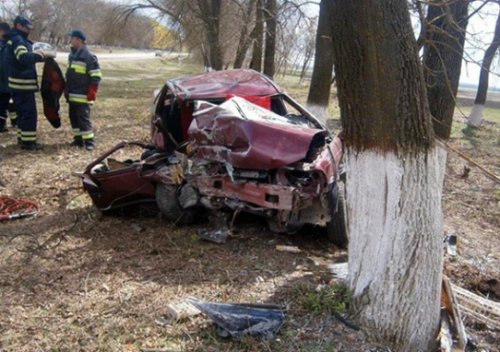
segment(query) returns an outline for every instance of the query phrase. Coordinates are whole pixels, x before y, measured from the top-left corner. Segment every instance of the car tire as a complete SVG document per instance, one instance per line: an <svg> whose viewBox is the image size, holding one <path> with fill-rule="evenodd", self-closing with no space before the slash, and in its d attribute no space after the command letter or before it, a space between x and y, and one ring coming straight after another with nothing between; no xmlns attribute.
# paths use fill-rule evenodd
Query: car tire
<svg viewBox="0 0 500 352"><path fill-rule="evenodd" d="M188 225L194 223L196 218L195 209L183 209L180 205L178 199L178 194L180 187L172 185L158 184L156 186L156 203L161 213L169 220L174 222L174 224Z"/></svg>
<svg viewBox="0 0 500 352"><path fill-rule="evenodd" d="M340 182L338 182L336 187L332 188L332 193L329 199L329 205L332 216L331 221L327 223L326 227L327 237L332 243L341 248L346 248L348 244L347 221L344 184Z"/></svg>

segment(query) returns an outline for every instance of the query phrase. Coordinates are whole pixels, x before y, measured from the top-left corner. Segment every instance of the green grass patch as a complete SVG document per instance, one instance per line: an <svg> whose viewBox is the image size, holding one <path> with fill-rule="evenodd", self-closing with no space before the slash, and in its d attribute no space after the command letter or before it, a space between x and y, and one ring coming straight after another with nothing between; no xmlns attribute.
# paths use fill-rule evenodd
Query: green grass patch
<svg viewBox="0 0 500 352"><path fill-rule="evenodd" d="M346 286L341 284L327 285L323 287L315 287L311 284L307 283L308 284L301 284L295 288L292 293L292 296L301 304L302 308L314 314L322 314L335 312L342 313L347 311L352 301L352 293Z"/></svg>

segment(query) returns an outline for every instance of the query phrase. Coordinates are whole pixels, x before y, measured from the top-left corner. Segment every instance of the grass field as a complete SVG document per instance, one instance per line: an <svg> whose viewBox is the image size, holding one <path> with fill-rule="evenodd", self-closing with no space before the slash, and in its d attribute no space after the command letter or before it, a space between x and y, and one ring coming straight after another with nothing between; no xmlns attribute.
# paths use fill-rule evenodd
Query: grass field
<svg viewBox="0 0 500 352"><path fill-rule="evenodd" d="M206 226L177 227L153 214L145 214L132 218L103 216L93 207L89 198L82 190L80 180L70 174L81 170L101 153L122 140L148 140L152 92L170 78L202 71L199 66L161 58L141 61L102 62L104 78L93 114L98 148L91 153L68 146L72 138L67 117L67 107L63 104L63 128L54 131L42 117L39 123L39 141L46 146L41 153L21 153L16 145L15 133L1 134L0 193L34 200L41 206L38 217L0 223L0 351L279 351L386 351L367 342L368 332L354 331L333 317L332 311L344 312L350 296L337 286L325 264L346 261L347 253L331 246L317 229L309 228L294 236L273 235L261 220L245 216L237 221L235 235L222 245L201 241L196 232ZM445 271L456 284L480 294L483 282L499 277L499 244L500 194L498 186L474 166L466 178L462 173L467 162L450 151L444 193L445 235L456 234L459 238L457 258L446 257ZM287 319L276 339L264 340L249 338L238 341L218 337L212 324L203 315L176 322L166 320L167 304L188 297L220 302L275 303L286 307ZM450 145L498 175L500 171L499 159L500 109L487 109L485 126L473 130L465 128L463 117L457 112ZM494 351L500 344L498 332L466 316L467 331L485 351ZM294 77L277 77L277 81L304 104L308 88ZM277 252L276 245L294 245L301 249L300 253ZM334 95L329 112L336 119L340 114ZM118 155L118 160L140 152L132 150ZM464 105L460 108L466 113L470 106Z"/></svg>

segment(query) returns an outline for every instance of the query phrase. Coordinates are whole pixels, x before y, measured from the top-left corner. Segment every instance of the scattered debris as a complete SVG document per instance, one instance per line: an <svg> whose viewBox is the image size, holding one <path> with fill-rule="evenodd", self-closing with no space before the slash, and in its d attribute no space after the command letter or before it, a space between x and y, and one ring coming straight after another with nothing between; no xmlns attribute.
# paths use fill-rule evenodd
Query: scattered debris
<svg viewBox="0 0 500 352"><path fill-rule="evenodd" d="M221 244L225 243L229 235L229 231L226 229L217 229L213 230L199 230L197 233L200 238L204 240L205 240L219 244Z"/></svg>
<svg viewBox="0 0 500 352"><path fill-rule="evenodd" d="M491 328L500 329L500 303L492 301L477 295L469 291L454 285L452 287L456 295L461 308L465 314L487 325Z"/></svg>
<svg viewBox="0 0 500 352"><path fill-rule="evenodd" d="M454 303L457 309L461 309L464 315L472 317L477 320L486 324L492 328L500 329L500 303L489 300L484 298L453 284L450 284L451 289L456 297L459 304ZM340 280L346 280L348 271L348 263L338 263L336 264L328 264L328 267L331 271L335 279Z"/></svg>
<svg viewBox="0 0 500 352"><path fill-rule="evenodd" d="M232 337L236 339L240 339L244 336L262 337L268 339L273 338L283 324L285 319L285 313L283 309L277 305L257 304L230 304L207 302L191 299L188 301L204 313L212 320L214 321L218 328L218 334L222 337Z"/></svg>
<svg viewBox="0 0 500 352"><path fill-rule="evenodd" d="M477 283L477 290L482 293L487 297L485 298L492 298L498 301L500 298L500 282L499 280L494 278L489 278L491 279L484 279Z"/></svg>
<svg viewBox="0 0 500 352"><path fill-rule="evenodd" d="M199 309L192 304L191 304L189 300L184 300L182 301L169 303L167 306L167 313L170 318L175 321L179 321L191 317L198 315L201 313Z"/></svg>
<svg viewBox="0 0 500 352"><path fill-rule="evenodd" d="M200 229L197 233L200 238L209 241L219 244L222 244L226 242L227 238L231 235L232 231L228 227L227 222L228 224L227 218L224 214L220 214L214 213L209 216L209 224L208 229Z"/></svg>
<svg viewBox="0 0 500 352"><path fill-rule="evenodd" d="M453 257L455 257L457 254L457 246L456 248L457 242L457 236L455 235L451 235L446 237L446 244L447 254Z"/></svg>
<svg viewBox="0 0 500 352"><path fill-rule="evenodd" d="M181 352L181 349L163 348L149 348L141 347L140 350L142 352Z"/></svg>
<svg viewBox="0 0 500 352"><path fill-rule="evenodd" d="M348 263L333 263L331 264L327 264L328 269L330 270L336 280L341 281L346 281L348 273Z"/></svg>
<svg viewBox="0 0 500 352"><path fill-rule="evenodd" d="M144 228L139 225L135 223L133 223L129 226L134 230L134 232L138 234L144 230Z"/></svg>
<svg viewBox="0 0 500 352"><path fill-rule="evenodd" d="M155 319L155 323L160 326L165 326L170 325L173 321L170 317L164 316L160 316L160 317Z"/></svg>
<svg viewBox="0 0 500 352"><path fill-rule="evenodd" d="M301 253L302 251L301 249L296 246L280 245L276 245L276 250L282 252L297 253Z"/></svg>
<svg viewBox="0 0 500 352"><path fill-rule="evenodd" d="M470 173L471 169L468 165L464 165L463 168L461 177L465 179L466 177L467 179Z"/></svg>
<svg viewBox="0 0 500 352"><path fill-rule="evenodd" d="M450 282L448 278L444 275L442 283L441 300L441 324L440 335L441 351L445 352L458 351L464 351L466 346L467 338L463 324L459 307Z"/></svg>
<svg viewBox="0 0 500 352"><path fill-rule="evenodd" d="M38 212L38 205L31 200L23 199L18 199L8 196L4 196L0 195L0 221L4 221L18 219L22 218L36 215Z"/></svg>

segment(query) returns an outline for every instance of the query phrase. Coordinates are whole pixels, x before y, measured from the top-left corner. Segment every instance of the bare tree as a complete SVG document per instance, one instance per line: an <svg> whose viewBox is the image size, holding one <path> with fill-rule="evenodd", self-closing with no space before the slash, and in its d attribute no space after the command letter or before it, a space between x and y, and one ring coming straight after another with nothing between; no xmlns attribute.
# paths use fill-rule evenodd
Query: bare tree
<svg viewBox="0 0 500 352"><path fill-rule="evenodd" d="M205 31L206 39L209 49L209 55L211 67L216 70L221 70L223 67L223 52L222 54L219 38L219 27L221 7L221 0L198 0L197 4L200 12L200 18L205 24Z"/></svg>
<svg viewBox="0 0 500 352"><path fill-rule="evenodd" d="M316 38L315 58L313 71L307 101L308 106L319 118L323 119L327 107L330 99L331 86L333 67L333 52L332 39L334 34L331 20L333 5L332 1L328 0L321 0Z"/></svg>
<svg viewBox="0 0 500 352"><path fill-rule="evenodd" d="M241 26L240 38L238 44L236 55L233 67L236 68L241 68L245 59L246 54L250 46L252 38L249 33L250 24L252 23L252 16L256 9L255 7L257 0L249 0L247 3L247 7L245 11L243 16L242 21L245 25Z"/></svg>
<svg viewBox="0 0 500 352"><path fill-rule="evenodd" d="M459 81L464 50L465 33L468 22L468 10L469 0L437 0L429 3L425 25L424 63L425 67L425 75L428 88L428 94L429 104L433 118L433 126L437 136L444 139L448 139L450 135Z"/></svg>
<svg viewBox="0 0 500 352"><path fill-rule="evenodd" d="M265 21L266 25L265 36L264 68L264 72L268 77L273 78L275 73L275 64L276 42L277 16L278 15L277 0L266 0L265 13Z"/></svg>
<svg viewBox="0 0 500 352"><path fill-rule="evenodd" d="M257 0L256 5L256 23L251 35L253 41L253 45L252 58L250 62L250 68L260 72L262 71L262 66L263 44L264 27L263 16L263 0Z"/></svg>
<svg viewBox="0 0 500 352"><path fill-rule="evenodd" d="M486 50L484 56L481 66L478 88L473 108L467 121L468 126L479 127L482 121L484 106L486 102L489 80L490 68L494 57L500 45L500 10L497 17L497 18L493 40Z"/></svg>
<svg viewBox="0 0 500 352"><path fill-rule="evenodd" d="M407 1L403 0L334 0L333 16L334 36L333 42L336 77L346 146L345 162L347 173L346 188L349 219L349 268L348 281L354 296L354 312L363 325L368 328L372 337L395 351L432 351L435 347L440 318L440 294L442 274L442 226L441 199L443 172L440 161L443 151L435 146L435 140L428 103L424 77L410 20Z"/></svg>
<svg viewBox="0 0 500 352"><path fill-rule="evenodd" d="M300 84L304 80L312 58L314 53L315 45L315 39L314 30L317 24L313 21L302 36L303 45L301 46L302 56L302 67L299 78Z"/></svg>

